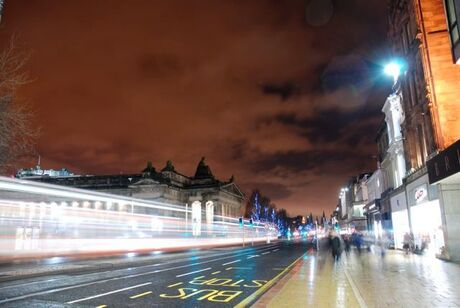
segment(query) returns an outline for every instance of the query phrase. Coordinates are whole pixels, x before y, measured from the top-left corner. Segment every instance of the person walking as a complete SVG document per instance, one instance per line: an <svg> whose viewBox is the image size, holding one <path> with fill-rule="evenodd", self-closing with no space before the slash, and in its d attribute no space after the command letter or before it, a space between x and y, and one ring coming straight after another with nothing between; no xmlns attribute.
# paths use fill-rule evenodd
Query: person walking
<svg viewBox="0 0 460 308"><path fill-rule="evenodd" d="M334 259L334 261L339 261L341 253L341 245L339 235L336 233L334 233L331 241L332 251L332 255Z"/></svg>
<svg viewBox="0 0 460 308"><path fill-rule="evenodd" d="M404 250L406 255L408 254L410 250L410 246L411 238L409 234L409 233L406 232L404 235L403 242L403 250Z"/></svg>
<svg viewBox="0 0 460 308"><path fill-rule="evenodd" d="M357 249L359 255L361 255L361 249L363 242L363 235L361 233L357 233L355 237L355 245Z"/></svg>
<svg viewBox="0 0 460 308"><path fill-rule="evenodd" d="M387 241L386 236L385 234L382 234L382 236L378 238L377 242L380 252L380 254L382 258L385 257L387 245Z"/></svg>
<svg viewBox="0 0 460 308"><path fill-rule="evenodd" d="M348 256L350 251L351 245L351 240L350 235L345 235L344 237L344 241L345 251Z"/></svg>

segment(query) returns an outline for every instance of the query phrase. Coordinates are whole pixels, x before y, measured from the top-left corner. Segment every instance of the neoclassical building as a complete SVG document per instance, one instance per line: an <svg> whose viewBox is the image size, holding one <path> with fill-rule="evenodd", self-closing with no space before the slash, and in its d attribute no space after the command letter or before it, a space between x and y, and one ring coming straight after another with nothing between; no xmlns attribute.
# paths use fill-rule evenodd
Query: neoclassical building
<svg viewBox="0 0 460 308"><path fill-rule="evenodd" d="M198 215L198 219L205 219L209 222L212 221L214 215L236 217L240 216L243 204L244 195L232 176L227 182L216 179L203 157L198 165L194 176L190 177L177 172L172 162L168 161L162 171L157 171L149 161L142 173L113 175L85 175L58 177L33 177L27 179L53 184L114 194L147 200L156 201L187 207L194 212L206 211L204 216Z"/></svg>

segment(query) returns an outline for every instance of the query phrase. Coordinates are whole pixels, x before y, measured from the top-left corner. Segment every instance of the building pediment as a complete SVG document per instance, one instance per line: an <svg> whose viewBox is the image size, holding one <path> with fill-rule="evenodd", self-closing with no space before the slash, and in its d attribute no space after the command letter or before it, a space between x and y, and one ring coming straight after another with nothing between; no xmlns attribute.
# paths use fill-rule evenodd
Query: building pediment
<svg viewBox="0 0 460 308"><path fill-rule="evenodd" d="M244 193L242 193L240 189L234 182L226 184L221 187L222 189L223 190L227 192L237 196L241 198L244 198Z"/></svg>

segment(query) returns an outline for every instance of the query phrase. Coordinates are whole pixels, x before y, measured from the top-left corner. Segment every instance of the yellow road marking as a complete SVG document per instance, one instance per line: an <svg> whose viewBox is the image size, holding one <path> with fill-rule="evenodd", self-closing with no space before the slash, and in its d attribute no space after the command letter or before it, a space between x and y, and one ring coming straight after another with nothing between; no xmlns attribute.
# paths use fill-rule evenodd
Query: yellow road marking
<svg viewBox="0 0 460 308"><path fill-rule="evenodd" d="M174 287L182 284L182 282L181 282L167 286L170 288L170 287Z"/></svg>
<svg viewBox="0 0 460 308"><path fill-rule="evenodd" d="M213 272L212 275L220 273L222 271L215 271L217 272Z"/></svg>
<svg viewBox="0 0 460 308"><path fill-rule="evenodd" d="M260 288L235 306L234 308L240 308L247 307L255 300L264 293L274 284L283 277L285 273L286 273L300 260L308 253L305 253L288 266L280 273L261 287Z"/></svg>
<svg viewBox="0 0 460 308"><path fill-rule="evenodd" d="M104 308L108 306L106 305L101 305L99 306L95 307L97 308Z"/></svg>
<svg viewBox="0 0 460 308"><path fill-rule="evenodd" d="M129 298L133 299L141 297L152 293L152 291L148 291L146 292L132 296Z"/></svg>

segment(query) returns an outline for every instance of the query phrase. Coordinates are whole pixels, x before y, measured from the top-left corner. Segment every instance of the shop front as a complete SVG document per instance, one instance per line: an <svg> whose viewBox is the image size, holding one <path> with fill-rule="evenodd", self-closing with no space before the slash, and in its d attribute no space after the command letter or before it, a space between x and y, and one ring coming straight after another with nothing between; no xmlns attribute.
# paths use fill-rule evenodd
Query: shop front
<svg viewBox="0 0 460 308"><path fill-rule="evenodd" d="M369 203L364 207L364 213L367 219L367 225L368 231L377 234L379 229L378 230L378 226L381 226L380 217L380 199L376 199Z"/></svg>
<svg viewBox="0 0 460 308"><path fill-rule="evenodd" d="M441 210L438 198L438 187L429 184L427 174L426 174L406 186L406 190L410 208L410 218L414 240L414 244L416 248L420 249L424 248L427 252L434 255L440 253L443 246L444 248L444 239L442 225Z"/></svg>
<svg viewBox="0 0 460 308"><path fill-rule="evenodd" d="M459 225L460 214L460 139L427 162L427 168L431 185L437 186L439 193L439 198L443 216L443 230L445 237L445 247L439 255L440 258L456 261L460 261L460 223Z"/></svg>

